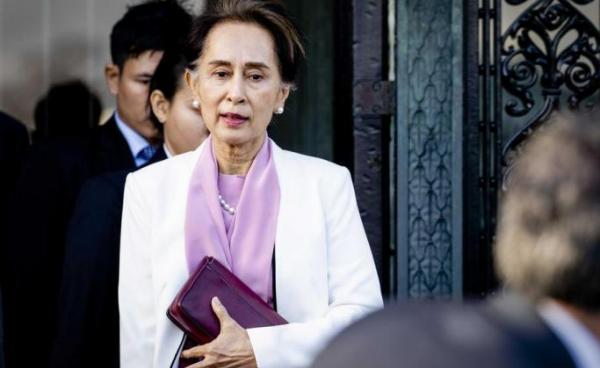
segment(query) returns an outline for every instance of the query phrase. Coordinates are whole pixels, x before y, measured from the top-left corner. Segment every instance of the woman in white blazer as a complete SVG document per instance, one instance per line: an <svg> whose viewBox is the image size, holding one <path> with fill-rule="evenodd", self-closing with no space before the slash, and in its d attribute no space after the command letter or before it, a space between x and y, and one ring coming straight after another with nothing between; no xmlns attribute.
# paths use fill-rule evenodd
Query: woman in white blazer
<svg viewBox="0 0 600 368"><path fill-rule="evenodd" d="M179 357L203 359L189 367L306 367L330 338L354 320L382 306L380 287L371 253L357 207L350 175L346 169L326 161L282 150L265 133L273 115L282 112L304 53L298 32L278 0L225 0L214 2L195 22L190 40L191 49L198 58L186 76L200 107L203 119L211 135L197 150L151 166L130 175L126 184L122 227L119 288L121 368L156 367L179 367ZM166 311L179 290L204 256L216 257L290 323L280 326L244 329L227 314L227 306L214 299L212 307L221 324L220 335L210 343L182 351L183 333L166 317Z"/></svg>

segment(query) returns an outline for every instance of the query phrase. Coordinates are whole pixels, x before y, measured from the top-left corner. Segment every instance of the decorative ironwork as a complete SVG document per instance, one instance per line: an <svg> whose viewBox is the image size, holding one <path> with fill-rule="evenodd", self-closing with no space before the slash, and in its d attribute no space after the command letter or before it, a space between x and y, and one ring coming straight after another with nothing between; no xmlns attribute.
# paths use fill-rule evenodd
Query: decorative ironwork
<svg viewBox="0 0 600 368"><path fill-rule="evenodd" d="M464 242L463 251L464 293L467 298L483 297L496 287L497 282L492 266L492 244L494 240L498 194L498 186L500 134L502 123L502 114L498 107L501 103L501 94L498 87L500 83L500 70L498 62L500 53L498 42L501 32L500 27L502 16L501 0L484 0L480 2L467 2L465 10L467 20L466 25L468 34L478 34L479 38L465 39L468 55L466 62L467 76L465 124L464 131L464 188L465 192L464 207Z"/></svg>
<svg viewBox="0 0 600 368"><path fill-rule="evenodd" d="M408 146L408 171L397 175L408 176L408 292L409 297L450 297L453 291L452 212L452 192L453 148L452 143L453 81L452 76L453 64L452 15L448 10L448 1L440 0L426 2L414 0L408 2L408 29L413 30L407 37L408 55L399 56L408 58L408 119L407 124Z"/></svg>
<svg viewBox="0 0 600 368"><path fill-rule="evenodd" d="M508 139L501 152L505 163L512 160L507 155L518 146L545 121L552 111L558 107L561 94L566 92L568 105L572 109L577 107L600 88L600 34L597 27L572 4L586 5L595 0L537 0L522 13L506 31L501 40L501 62L502 86L513 98L508 99L504 107L505 112L511 117L522 117L531 114L526 123ZM534 94L539 89L544 103L537 107ZM528 0L505 0L512 5L524 4Z"/></svg>
<svg viewBox="0 0 600 368"><path fill-rule="evenodd" d="M492 264L492 249L495 233L500 185L504 187L510 183L510 174L519 162L515 160L525 140L546 121L549 115L557 108L583 108L600 98L600 36L597 21L587 17L582 8L600 5L600 0L482 0L466 3L466 33L480 35L478 40L467 40L467 73L472 75L477 67L479 77L476 83L467 74L465 134L465 200L464 291L469 297L484 296L493 290L496 282ZM503 34L501 28L503 15L519 12ZM478 16L478 24L471 20ZM471 54L474 49L478 55Z"/></svg>

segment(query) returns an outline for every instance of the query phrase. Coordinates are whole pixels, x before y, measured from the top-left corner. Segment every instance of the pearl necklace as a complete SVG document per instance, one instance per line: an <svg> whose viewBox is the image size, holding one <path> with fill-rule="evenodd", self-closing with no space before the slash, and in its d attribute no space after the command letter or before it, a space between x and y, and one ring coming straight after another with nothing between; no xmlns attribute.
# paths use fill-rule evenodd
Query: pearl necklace
<svg viewBox="0 0 600 368"><path fill-rule="evenodd" d="M232 216L235 215L236 209L230 206L224 199L220 193L218 196L218 197L221 207Z"/></svg>

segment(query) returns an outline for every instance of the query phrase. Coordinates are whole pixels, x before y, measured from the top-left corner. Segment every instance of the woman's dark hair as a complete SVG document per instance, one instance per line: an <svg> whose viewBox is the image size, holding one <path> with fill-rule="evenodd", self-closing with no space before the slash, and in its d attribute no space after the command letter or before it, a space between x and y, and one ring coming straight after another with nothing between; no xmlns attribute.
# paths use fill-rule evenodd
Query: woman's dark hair
<svg viewBox="0 0 600 368"><path fill-rule="evenodd" d="M151 79L149 87L148 107L150 111L150 117L155 126L159 131L163 132L163 126L154 113L151 106L150 97L153 91L157 90L161 91L164 97L171 102L178 89L182 87L184 73L189 62L183 53L179 51L168 50L164 54L155 71Z"/></svg>
<svg viewBox="0 0 600 368"><path fill-rule="evenodd" d="M289 16L285 7L280 0L209 0L205 10L199 17L194 20L187 50L191 54L187 55L190 60L197 60L201 55L207 35L215 25L229 21L233 21L256 24L266 29L273 38L279 62L280 73L284 82L293 83L295 79L300 63L305 58L305 52L302 43L302 37L297 27ZM195 69L195 65L191 64L189 69Z"/></svg>

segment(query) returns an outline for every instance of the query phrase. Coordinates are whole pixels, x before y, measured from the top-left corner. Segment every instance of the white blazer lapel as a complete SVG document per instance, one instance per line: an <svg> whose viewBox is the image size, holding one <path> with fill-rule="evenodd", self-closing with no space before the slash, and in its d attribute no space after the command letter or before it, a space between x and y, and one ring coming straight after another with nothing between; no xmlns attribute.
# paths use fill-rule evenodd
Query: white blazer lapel
<svg viewBox="0 0 600 368"><path fill-rule="evenodd" d="M193 170L206 141L194 151L188 159L175 168L177 175L170 173L168 178L171 182L168 193L162 193L161 195L165 202L160 205L157 210L161 212L159 222L154 225L162 230L155 234L156 248L153 256L157 261L155 270L157 297L157 320L162 322L157 327L158 342L155 353L158 358L160 367L170 367L174 363L173 367L178 367L178 358L184 333L169 320L164 317L168 308L178 292L189 276L185 250L185 235L184 230L189 184ZM157 180L165 180L165 178L157 178Z"/></svg>
<svg viewBox="0 0 600 368"><path fill-rule="evenodd" d="M293 154L285 151L274 144L274 156L279 182L281 196L277 227L275 250L275 284L278 312L289 321L298 322L310 317L320 309L309 302L305 303L299 299L297 295L306 295L308 300L312 299L310 294L322 292L320 287L315 288L314 276L322 272L326 273L326 255L324 221L314 180L309 179L294 160ZM314 230L309 233L307 229Z"/></svg>

